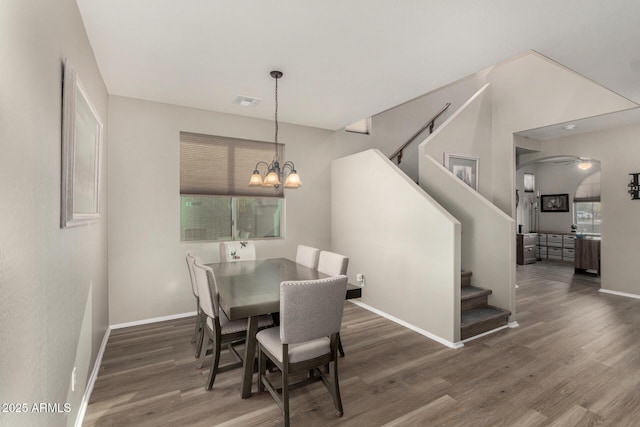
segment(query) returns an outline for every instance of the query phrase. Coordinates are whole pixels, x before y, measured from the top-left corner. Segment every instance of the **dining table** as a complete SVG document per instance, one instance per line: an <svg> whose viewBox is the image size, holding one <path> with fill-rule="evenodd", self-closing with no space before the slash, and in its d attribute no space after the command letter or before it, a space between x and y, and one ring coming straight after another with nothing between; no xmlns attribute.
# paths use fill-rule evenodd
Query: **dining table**
<svg viewBox="0 0 640 427"><path fill-rule="evenodd" d="M248 319L243 365L241 398L250 398L255 367L256 335L258 327L258 317L262 315L278 313L280 308L280 283L284 281L294 281L322 279L330 276L286 258L272 258L266 259L239 261L207 264L214 272L219 298L219 306L230 320ZM348 299L361 297L362 288L348 283L345 298Z"/></svg>

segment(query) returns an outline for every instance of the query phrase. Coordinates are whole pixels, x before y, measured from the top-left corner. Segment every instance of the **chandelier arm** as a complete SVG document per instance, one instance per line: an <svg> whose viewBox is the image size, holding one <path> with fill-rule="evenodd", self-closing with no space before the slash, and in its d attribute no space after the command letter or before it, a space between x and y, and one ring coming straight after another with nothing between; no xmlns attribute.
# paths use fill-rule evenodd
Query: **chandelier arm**
<svg viewBox="0 0 640 427"><path fill-rule="evenodd" d="M295 172L295 166L293 162L291 161L287 161L282 165L281 169L284 174L285 168L287 168L287 166L290 170L290 172Z"/></svg>
<svg viewBox="0 0 640 427"><path fill-rule="evenodd" d="M258 167L261 165L267 166L266 167L268 172L269 168L269 164L267 164L267 163L263 161L259 161L256 165L255 167L255 171L258 171Z"/></svg>

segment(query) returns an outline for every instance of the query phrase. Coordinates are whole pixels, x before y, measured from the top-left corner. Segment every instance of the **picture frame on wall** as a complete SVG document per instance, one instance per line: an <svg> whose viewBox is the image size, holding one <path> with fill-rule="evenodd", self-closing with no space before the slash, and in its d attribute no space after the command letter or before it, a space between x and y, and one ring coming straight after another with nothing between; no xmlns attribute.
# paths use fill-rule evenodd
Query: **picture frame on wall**
<svg viewBox="0 0 640 427"><path fill-rule="evenodd" d="M549 195L541 195L541 212L569 212L569 194L551 194Z"/></svg>
<svg viewBox="0 0 640 427"><path fill-rule="evenodd" d="M478 168L479 158L471 156L444 152L444 166L452 172L455 176L468 185L474 190L477 191L478 187Z"/></svg>
<svg viewBox="0 0 640 427"><path fill-rule="evenodd" d="M99 221L100 217L99 195L100 187L99 183L101 156L103 124L97 112L91 103L77 73L69 61L65 60L64 64L63 81L62 142L61 213L61 228L65 228L83 225Z"/></svg>
<svg viewBox="0 0 640 427"><path fill-rule="evenodd" d="M524 180L523 184L524 192L533 193L535 190L535 174L531 173L524 173Z"/></svg>

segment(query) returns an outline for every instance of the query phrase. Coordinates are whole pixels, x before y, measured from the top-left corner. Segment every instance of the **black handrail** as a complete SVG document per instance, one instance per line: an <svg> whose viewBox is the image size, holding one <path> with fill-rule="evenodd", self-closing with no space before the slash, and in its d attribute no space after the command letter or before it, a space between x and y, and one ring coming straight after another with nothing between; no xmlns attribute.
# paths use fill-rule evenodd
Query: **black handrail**
<svg viewBox="0 0 640 427"><path fill-rule="evenodd" d="M398 158L398 166L401 162L403 150L419 136L422 132L428 128L430 129L430 134L433 133L434 126L435 120L447 110L451 103L446 103L444 107L429 121L423 126L413 135L398 149L388 158L391 160L397 156Z"/></svg>

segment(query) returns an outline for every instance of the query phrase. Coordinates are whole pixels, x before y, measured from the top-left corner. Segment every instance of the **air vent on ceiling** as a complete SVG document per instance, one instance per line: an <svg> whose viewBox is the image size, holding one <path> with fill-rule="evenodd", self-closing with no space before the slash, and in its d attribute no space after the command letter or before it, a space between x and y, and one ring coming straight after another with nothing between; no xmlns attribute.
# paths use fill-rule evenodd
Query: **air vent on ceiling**
<svg viewBox="0 0 640 427"><path fill-rule="evenodd" d="M247 107L254 107L258 105L258 104L263 100L259 98L247 97L249 96L237 95L233 101L233 104L235 104Z"/></svg>

